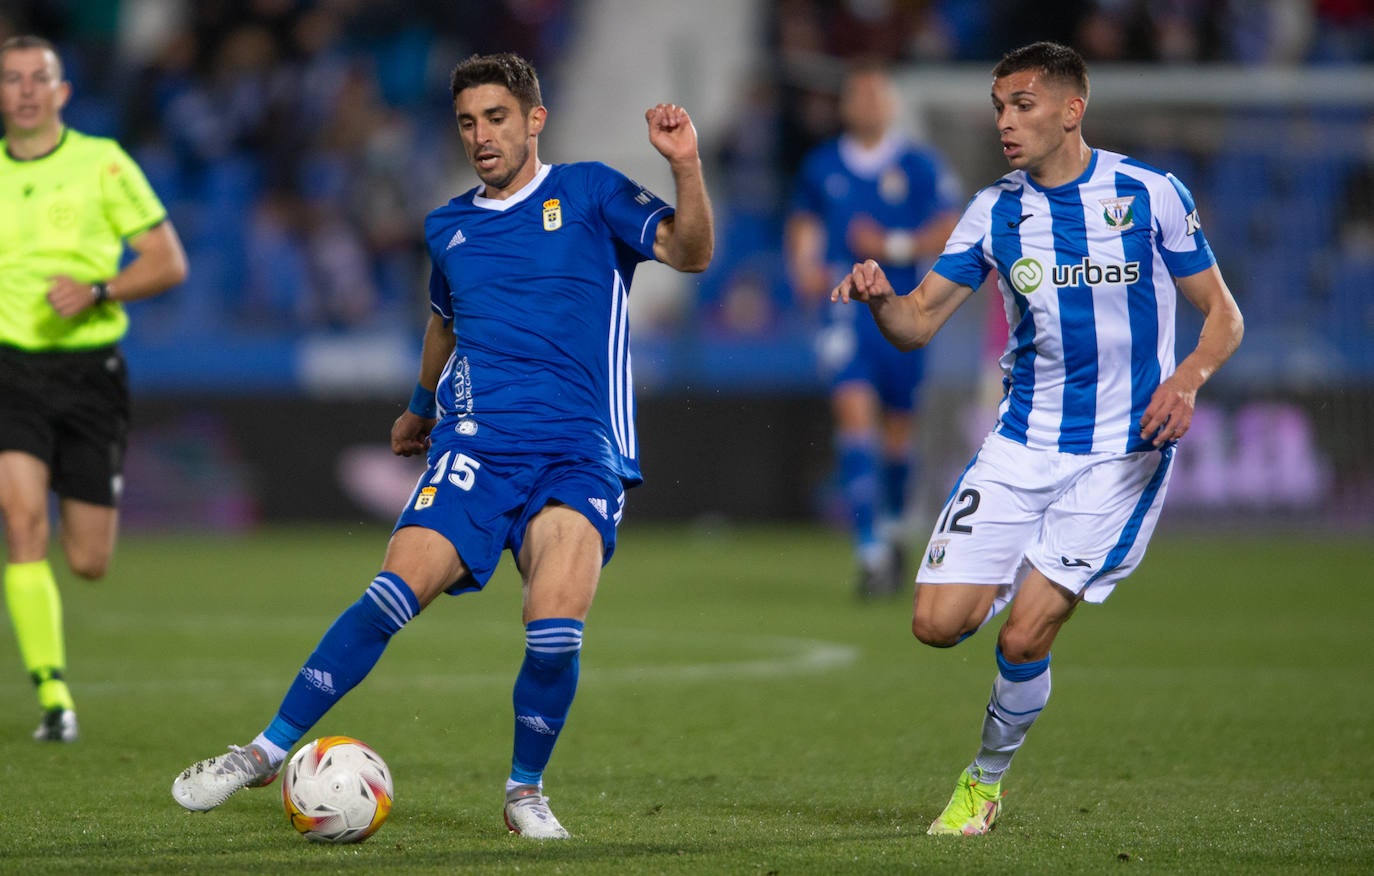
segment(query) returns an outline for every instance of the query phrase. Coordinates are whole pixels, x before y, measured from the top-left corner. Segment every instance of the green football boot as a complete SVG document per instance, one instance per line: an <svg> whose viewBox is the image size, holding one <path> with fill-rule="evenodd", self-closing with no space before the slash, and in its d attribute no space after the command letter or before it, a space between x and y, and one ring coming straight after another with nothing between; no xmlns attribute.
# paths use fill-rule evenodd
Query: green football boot
<svg viewBox="0 0 1374 876"><path fill-rule="evenodd" d="M966 770L961 772L955 791L941 815L933 821L928 830L928 835L954 835L973 836L986 834L992 830L1002 807L1001 782L989 783L979 781Z"/></svg>

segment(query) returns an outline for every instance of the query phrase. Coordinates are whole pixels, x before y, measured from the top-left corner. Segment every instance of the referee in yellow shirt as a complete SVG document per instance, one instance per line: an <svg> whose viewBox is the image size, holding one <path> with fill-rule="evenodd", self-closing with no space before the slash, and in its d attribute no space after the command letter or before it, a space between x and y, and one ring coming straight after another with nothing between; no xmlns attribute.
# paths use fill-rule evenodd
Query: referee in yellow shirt
<svg viewBox="0 0 1374 876"><path fill-rule="evenodd" d="M116 540L121 473L129 419L129 396L124 362L117 346L128 326L124 303L155 296L186 279L187 259L175 229L140 169L114 140L83 135L63 125L61 112L72 92L53 44L37 36L17 36L0 43L0 106L5 136L0 141L0 326L0 507L8 550L3 575L6 602L24 664L35 683L43 717L34 737L38 741L73 742L79 737L75 709L64 676L66 665L60 596L47 557L50 528L48 509L50 491L59 497L60 541L70 569L83 579L101 579L109 566ZM118 268L126 242L135 255L123 269Z"/></svg>

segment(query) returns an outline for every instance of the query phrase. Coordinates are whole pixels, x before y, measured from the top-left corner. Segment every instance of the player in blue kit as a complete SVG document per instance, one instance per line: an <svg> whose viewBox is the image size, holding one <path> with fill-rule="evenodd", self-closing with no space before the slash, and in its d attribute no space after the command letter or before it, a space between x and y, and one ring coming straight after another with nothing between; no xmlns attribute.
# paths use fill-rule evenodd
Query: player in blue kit
<svg viewBox="0 0 1374 876"><path fill-rule="evenodd" d="M1050 694L1050 649L1058 632L1080 602L1100 603L1139 564L1158 519L1177 443L1189 430L1198 390L1237 349L1243 334L1243 318L1219 270L1189 192L1175 177L1124 156L1087 146L1080 127L1090 92L1084 60L1070 48L1042 41L1012 51L995 67L992 97L1001 146L1013 171L974 196L932 270L910 294L899 296L876 261L858 263L831 293L833 301L866 301L877 325L898 348L922 347L995 268L1011 331L1001 363L1005 389L996 426L952 489L918 572L912 629L919 641L941 648L962 642L1010 604L997 640L995 678L983 725L981 747L929 834L979 835L990 831L1001 809L1001 779ZM1175 364L1174 335L1178 292L1205 316L1195 349Z"/></svg>
<svg viewBox="0 0 1374 876"><path fill-rule="evenodd" d="M788 269L795 291L808 302L820 302L854 261L881 257L898 288L912 288L918 279L917 269L939 253L958 218L959 184L935 150L904 135L898 124L898 97L894 83L882 66L862 62L848 72L839 96L844 133L809 152L799 173L784 237ZM855 546L859 596L891 595L905 584L906 501L915 465L914 445L918 391L922 379L924 350L900 351L888 344L870 319L855 320L851 309L829 308L818 336L817 357L830 385L836 465Z"/></svg>
<svg viewBox="0 0 1374 876"><path fill-rule="evenodd" d="M634 422L627 311L628 293L636 264L652 258L683 271L704 271L713 253L713 224L694 128L685 109L662 103L646 111L650 143L669 163L677 194L676 209L620 173L600 163L543 165L536 149L547 116L534 69L516 54L472 56L454 69L450 87L464 151L482 184L427 216L424 228L433 265L430 286L432 314L425 331L417 390L391 431L392 450L401 455L427 453L428 464L394 529L380 572L361 598L336 619L289 688L276 716L252 743L191 765L173 782L173 797L189 810L210 810L240 788L270 784L289 751L330 708L371 670L390 638L439 595L481 590L509 548L523 579L526 654L514 685L514 749L504 811L507 828L528 838L567 838L542 792L542 776L574 698L584 625L602 569L613 553L626 489L641 482Z"/></svg>

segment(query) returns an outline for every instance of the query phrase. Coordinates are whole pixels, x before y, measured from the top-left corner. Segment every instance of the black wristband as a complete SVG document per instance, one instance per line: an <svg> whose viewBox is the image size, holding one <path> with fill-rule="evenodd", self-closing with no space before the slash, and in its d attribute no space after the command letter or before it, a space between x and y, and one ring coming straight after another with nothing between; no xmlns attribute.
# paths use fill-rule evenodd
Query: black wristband
<svg viewBox="0 0 1374 876"><path fill-rule="evenodd" d="M92 296L94 304L100 304L110 300L110 291L107 282L97 282L92 285Z"/></svg>

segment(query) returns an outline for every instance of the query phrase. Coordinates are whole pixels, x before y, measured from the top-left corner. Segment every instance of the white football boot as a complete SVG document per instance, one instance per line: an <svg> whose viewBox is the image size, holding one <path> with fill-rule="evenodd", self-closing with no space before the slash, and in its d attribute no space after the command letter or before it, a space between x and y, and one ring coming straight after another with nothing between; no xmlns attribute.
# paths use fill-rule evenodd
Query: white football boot
<svg viewBox="0 0 1374 876"><path fill-rule="evenodd" d="M511 832L531 839L566 839L571 836L554 815L548 805L548 798L542 795L539 785L518 785L507 792L504 813L505 822Z"/></svg>
<svg viewBox="0 0 1374 876"><path fill-rule="evenodd" d="M245 747L229 745L229 753L199 761L186 768L173 782L172 795L181 806L194 811L207 811L216 807L241 788L266 786L276 778L280 766L272 764L267 754L260 746L251 744Z"/></svg>

